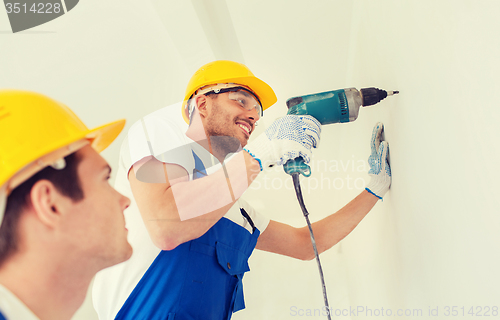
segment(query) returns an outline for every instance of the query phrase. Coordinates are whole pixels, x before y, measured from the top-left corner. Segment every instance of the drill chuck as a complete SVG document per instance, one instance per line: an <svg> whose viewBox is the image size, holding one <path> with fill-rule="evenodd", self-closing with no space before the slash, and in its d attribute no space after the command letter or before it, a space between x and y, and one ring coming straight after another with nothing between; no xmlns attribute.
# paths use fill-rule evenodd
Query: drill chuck
<svg viewBox="0 0 500 320"><path fill-rule="evenodd" d="M399 93L399 91L391 91L387 92L387 91L372 87L368 88L364 88L359 91L361 91L362 101L362 106L370 106L375 104L386 98L387 96Z"/></svg>

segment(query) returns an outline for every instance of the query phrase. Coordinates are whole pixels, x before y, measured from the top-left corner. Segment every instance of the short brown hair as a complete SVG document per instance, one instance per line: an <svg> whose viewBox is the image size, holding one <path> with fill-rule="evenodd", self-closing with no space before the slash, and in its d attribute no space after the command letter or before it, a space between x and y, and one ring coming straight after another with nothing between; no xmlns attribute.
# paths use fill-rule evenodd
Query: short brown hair
<svg viewBox="0 0 500 320"><path fill-rule="evenodd" d="M9 256L16 252L18 248L18 223L22 210L31 205L30 194L32 188L35 183L41 180L47 180L51 182L60 193L70 198L75 202L82 200L84 196L77 170L80 160L80 156L75 152L65 157L66 165L64 169L60 170L55 169L49 166L43 169L14 189L8 197L3 220L0 229L0 265L4 263Z"/></svg>

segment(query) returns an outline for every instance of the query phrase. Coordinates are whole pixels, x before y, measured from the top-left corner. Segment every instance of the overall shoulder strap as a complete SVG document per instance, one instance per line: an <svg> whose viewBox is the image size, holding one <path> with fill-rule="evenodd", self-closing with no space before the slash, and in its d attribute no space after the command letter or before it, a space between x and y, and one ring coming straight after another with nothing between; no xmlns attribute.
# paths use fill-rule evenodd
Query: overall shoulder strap
<svg viewBox="0 0 500 320"><path fill-rule="evenodd" d="M252 233L255 232L256 228L256 227L253 221L246 211L242 208L240 208L240 211L243 216L249 223L252 228Z"/></svg>
<svg viewBox="0 0 500 320"><path fill-rule="evenodd" d="M193 156L195 161L195 167L193 170L193 180L207 176L206 170L204 165L200 158L198 157L194 151L192 151Z"/></svg>

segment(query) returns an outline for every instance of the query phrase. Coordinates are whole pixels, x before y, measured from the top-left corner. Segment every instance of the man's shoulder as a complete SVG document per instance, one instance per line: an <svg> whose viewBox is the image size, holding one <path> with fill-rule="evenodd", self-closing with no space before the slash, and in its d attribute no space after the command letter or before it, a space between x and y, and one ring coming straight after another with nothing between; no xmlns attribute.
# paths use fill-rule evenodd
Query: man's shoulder
<svg viewBox="0 0 500 320"><path fill-rule="evenodd" d="M144 137L149 140L157 138L161 139L163 138L162 134L174 135L170 138L177 138L181 140L187 140L185 133L188 127L181 116L179 111L180 109L180 102L157 110L144 116L140 119L133 123L127 133L127 137L131 138L140 137Z"/></svg>
<svg viewBox="0 0 500 320"><path fill-rule="evenodd" d="M190 140L185 134L187 127L180 114L180 103L162 108L142 117L131 125L121 146L120 155L121 161L127 169L136 162L148 156L153 156L162 161L163 155L176 155L180 153L184 154L188 150L185 146L189 144ZM168 162L168 156L164 162Z"/></svg>

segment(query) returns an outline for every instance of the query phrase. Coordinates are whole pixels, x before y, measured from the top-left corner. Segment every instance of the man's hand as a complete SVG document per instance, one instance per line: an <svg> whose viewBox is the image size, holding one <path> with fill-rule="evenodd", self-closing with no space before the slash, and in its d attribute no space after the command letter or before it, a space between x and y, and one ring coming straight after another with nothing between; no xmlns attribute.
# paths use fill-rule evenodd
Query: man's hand
<svg viewBox="0 0 500 320"><path fill-rule="evenodd" d="M248 152L261 163L261 167L270 167L274 165L284 165L288 160L302 157L305 163L309 163L312 151L311 148L316 148L319 143L321 130L321 125L319 121L312 116L304 115L288 115L274 121L266 130L264 134L262 134L244 148Z"/></svg>
<svg viewBox="0 0 500 320"><path fill-rule="evenodd" d="M371 180L365 189L381 199L389 189L391 184L391 170L387 159L389 152L389 147L388 142L380 140L383 130L383 124L379 122L374 127L371 140L371 154L368 160L370 167L368 174L371 176Z"/></svg>

